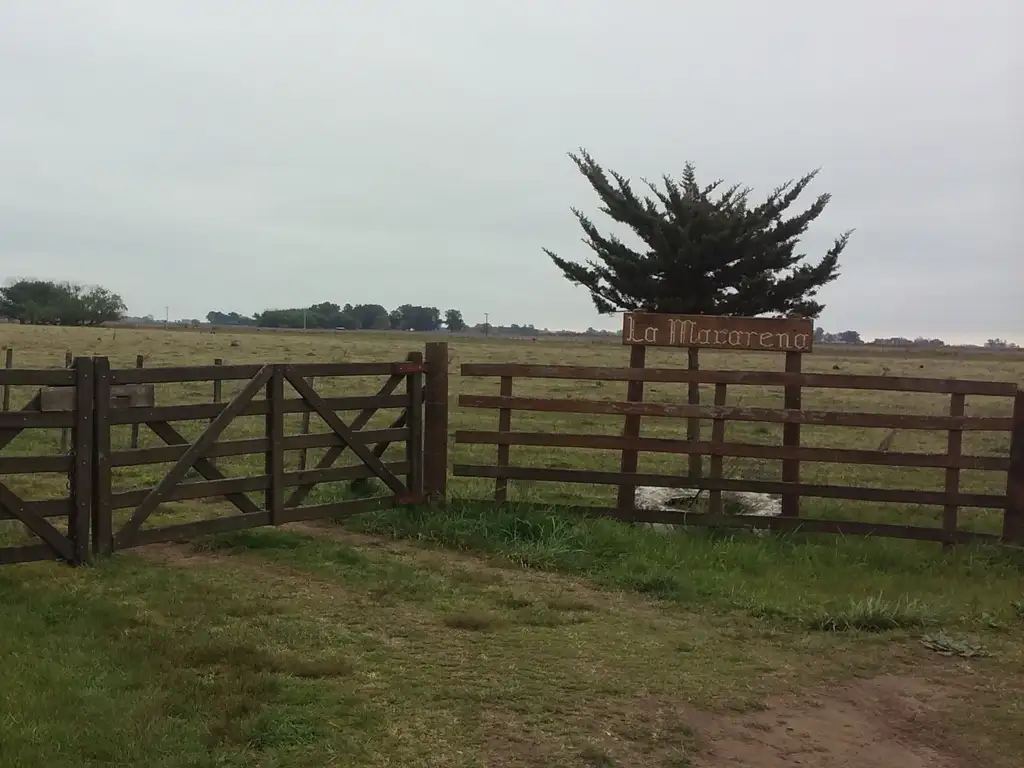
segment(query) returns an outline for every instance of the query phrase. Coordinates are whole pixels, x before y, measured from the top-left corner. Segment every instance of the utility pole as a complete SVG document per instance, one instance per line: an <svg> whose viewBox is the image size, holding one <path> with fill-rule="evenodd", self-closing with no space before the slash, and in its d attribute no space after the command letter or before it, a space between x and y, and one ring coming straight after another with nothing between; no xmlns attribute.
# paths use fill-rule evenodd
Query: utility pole
<svg viewBox="0 0 1024 768"><path fill-rule="evenodd" d="M169 306L165 306L165 329L169 324Z"/></svg>
<svg viewBox="0 0 1024 768"><path fill-rule="evenodd" d="M489 313L485 312L485 316L484 333L485 338L489 336Z"/></svg>
<svg viewBox="0 0 1024 768"><path fill-rule="evenodd" d="M307 327L307 311L305 308L303 311L303 331L306 331Z"/></svg>

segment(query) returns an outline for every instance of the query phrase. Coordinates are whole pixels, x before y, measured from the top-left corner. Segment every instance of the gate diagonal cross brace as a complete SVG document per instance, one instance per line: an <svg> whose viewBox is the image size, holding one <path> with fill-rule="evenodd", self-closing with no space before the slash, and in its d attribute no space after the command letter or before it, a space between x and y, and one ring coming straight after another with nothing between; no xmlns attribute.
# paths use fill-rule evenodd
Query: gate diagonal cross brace
<svg viewBox="0 0 1024 768"><path fill-rule="evenodd" d="M47 520L43 518L25 506L22 499L0 482L0 507L5 508L12 514L15 519L21 522L62 557L69 562L74 561L74 553L71 541L63 535Z"/></svg>
<svg viewBox="0 0 1024 768"><path fill-rule="evenodd" d="M375 474L382 481L397 495L404 495L408 493L408 489L381 461L368 447L364 441L348 426L334 412L301 376L297 376L287 365L284 370L285 377L302 398L348 446Z"/></svg>
<svg viewBox="0 0 1024 768"><path fill-rule="evenodd" d="M328 449L317 463L315 470L330 468L349 446L342 445L340 446L332 446ZM302 485L296 488L288 499L286 506L290 508L300 506L316 484L312 483ZM361 411L353 420L349 427L353 431L361 430L380 408L370 407ZM375 396L382 397L392 394L398 386L404 379L404 375L393 374L381 387ZM404 426L404 414L390 426L395 427Z"/></svg>
<svg viewBox="0 0 1024 768"><path fill-rule="evenodd" d="M146 422L147 426L161 439L168 445L188 445L189 441L183 436L168 422ZM226 479L226 475L209 459L200 457L195 460L194 468L207 480L217 480ZM246 514L263 511L255 504L243 493L232 493L225 496L238 510Z"/></svg>
<svg viewBox="0 0 1024 768"><path fill-rule="evenodd" d="M161 481L143 500L133 513L131 518L115 536L115 547L126 547L152 512L158 507L164 497L184 478L187 473L217 439L227 426L240 414L253 398L266 384L273 372L273 365L264 365L253 379L248 382L210 423L208 427L186 451Z"/></svg>

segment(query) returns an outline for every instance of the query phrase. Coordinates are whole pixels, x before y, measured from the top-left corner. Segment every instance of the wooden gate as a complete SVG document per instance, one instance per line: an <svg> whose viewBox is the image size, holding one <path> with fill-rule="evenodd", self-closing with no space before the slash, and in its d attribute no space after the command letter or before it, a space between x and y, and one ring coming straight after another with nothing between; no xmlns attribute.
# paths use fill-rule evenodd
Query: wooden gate
<svg viewBox="0 0 1024 768"><path fill-rule="evenodd" d="M90 516L93 421L93 366L91 358L79 358L69 370L34 370L0 369L0 382L4 395L4 410L0 414L0 454L0 486L0 526L5 546L0 546L0 564L59 559L71 564L79 564L87 558ZM25 487L53 492L61 485L61 496L28 500L26 491L16 490L7 475L17 475ZM42 387L61 387L70 396L47 403L47 390ZM8 411L12 392L25 395L28 401L20 410ZM59 453L55 452L57 429L62 431ZM66 524L61 531L52 521L62 518ZM20 531L13 531L12 520L22 523Z"/></svg>
<svg viewBox="0 0 1024 768"><path fill-rule="evenodd" d="M139 368L111 370L105 358L95 359L96 384L93 549L99 554L156 542L186 539L195 536L325 517L334 518L423 500L423 419L424 367L421 353L412 353L406 361L376 363L227 365L181 368ZM158 394L171 383L195 392L195 382L211 382L217 400L224 382L242 385L228 401L112 408L108 392L113 385L156 384ZM387 493L370 498L339 498L350 494L337 483L377 479ZM312 414L326 429L311 433L289 434L285 418L292 414ZM132 446L116 429L144 425L162 444L149 447ZM115 473L123 469L150 482L146 487L120 491ZM351 384L354 377L388 377L371 395ZM312 504L303 503L324 483L334 483L326 500ZM399 410L388 423L372 426L373 418L386 409ZM306 451L323 450L313 467L305 468ZM357 464L335 466L346 452L357 460ZM201 499L217 499L217 504L188 504ZM346 422L339 413L353 410L356 415ZM294 463L287 456L300 452L303 460ZM190 422L192 427L176 427L171 422ZM399 456L388 449L405 444ZM251 492L262 492L258 502L249 497ZM219 507L230 514L208 515ZM263 417L255 427L251 423L253 417Z"/></svg>

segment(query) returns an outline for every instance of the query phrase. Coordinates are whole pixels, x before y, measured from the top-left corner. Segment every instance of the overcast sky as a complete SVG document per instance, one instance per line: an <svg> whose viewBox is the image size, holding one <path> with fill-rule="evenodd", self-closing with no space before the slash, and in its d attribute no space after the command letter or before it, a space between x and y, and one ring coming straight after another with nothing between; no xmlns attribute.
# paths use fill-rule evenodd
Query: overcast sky
<svg viewBox="0 0 1024 768"><path fill-rule="evenodd" d="M842 229L856 228L838 281L820 294L827 306L818 323L831 331L854 327L866 335L929 335L956 341L1002 336L1024 342L1024 264L1019 223L1024 203L1024 3L1019 0L772 0L376 0L111 1L0 0L0 277L30 276L100 283L123 294L131 314L202 318L210 308L246 312L325 301L459 307L469 322L528 323L555 328L618 327L619 319L598 317L586 292L565 281L540 248L581 259L589 255L569 206L596 212L597 198L564 153L583 145L603 164L635 179L678 173L690 159L704 178L746 183L760 193L816 167L823 169L806 197L831 191L834 200L804 241L815 259Z"/></svg>

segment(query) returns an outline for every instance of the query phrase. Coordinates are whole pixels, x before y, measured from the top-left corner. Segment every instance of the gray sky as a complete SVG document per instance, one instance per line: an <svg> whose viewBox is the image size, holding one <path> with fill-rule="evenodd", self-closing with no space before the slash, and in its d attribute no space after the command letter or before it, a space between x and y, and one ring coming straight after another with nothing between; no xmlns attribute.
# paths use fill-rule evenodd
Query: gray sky
<svg viewBox="0 0 1024 768"><path fill-rule="evenodd" d="M544 245L564 256L587 257L570 205L596 212L596 197L564 154L580 146L632 179L677 173L691 159L704 178L751 184L759 194L818 165L823 170L806 197L829 190L835 197L804 243L815 258L843 228L858 229L845 255L841 279L821 293L827 307L819 323L831 331L854 327L866 335L929 335L956 341L1002 336L1024 342L1024 268L1017 224L1024 202L1024 7L1022 0L866 0L844 3L815 0L545 0L349 0L117 1L0 0L0 277L29 276L101 283L123 294L131 313L201 317L212 308L245 312L324 301L460 307L468 321L562 327L617 327L619 319L598 317L586 292L567 283L540 250Z"/></svg>

